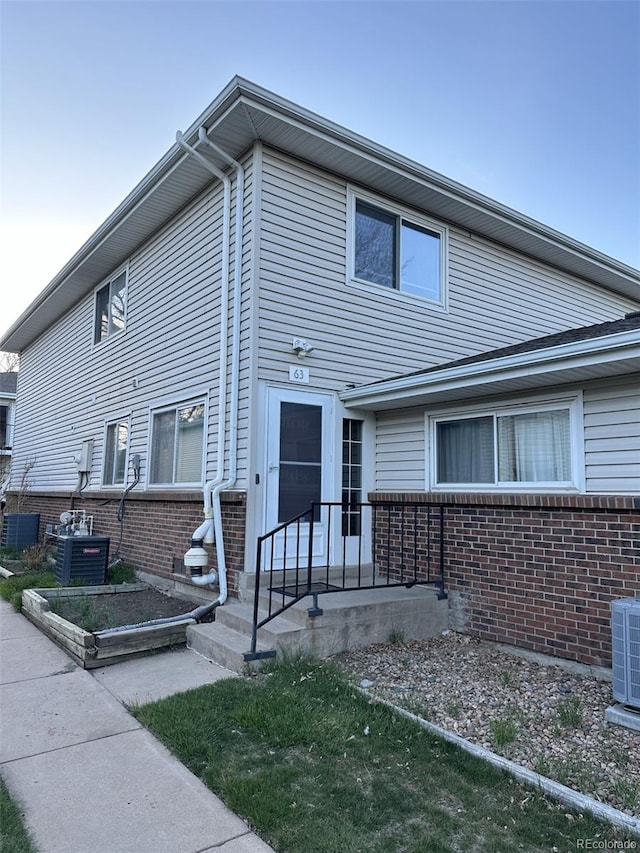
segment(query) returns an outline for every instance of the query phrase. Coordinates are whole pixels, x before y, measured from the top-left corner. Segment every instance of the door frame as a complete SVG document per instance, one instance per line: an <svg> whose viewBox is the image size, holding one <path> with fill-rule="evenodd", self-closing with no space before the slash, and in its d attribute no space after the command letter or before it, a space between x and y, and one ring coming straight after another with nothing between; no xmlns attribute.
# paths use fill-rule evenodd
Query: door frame
<svg viewBox="0 0 640 853"><path fill-rule="evenodd" d="M320 501L331 501L335 492L335 394L289 387L275 386L266 386L264 458L263 466L264 478L264 496L262 518L263 532L268 532L278 525L277 516L279 476L279 447L281 402L290 402L316 406L320 406L322 410L321 483ZM316 522L313 527L318 537L323 536L321 561L323 565L332 559L333 543L327 541L326 533L321 523Z"/></svg>

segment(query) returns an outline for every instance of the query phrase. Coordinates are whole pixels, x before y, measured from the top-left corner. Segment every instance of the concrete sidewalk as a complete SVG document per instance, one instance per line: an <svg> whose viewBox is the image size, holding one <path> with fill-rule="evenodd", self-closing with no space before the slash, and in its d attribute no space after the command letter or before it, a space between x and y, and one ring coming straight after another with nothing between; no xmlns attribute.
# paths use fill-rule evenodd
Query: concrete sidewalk
<svg viewBox="0 0 640 853"><path fill-rule="evenodd" d="M257 836L126 711L123 703L145 702L233 675L185 649L128 661L88 673L73 663L67 655L6 602L0 600L0 772L13 799L24 812L26 824L39 853L251 853L267 853L272 849Z"/></svg>

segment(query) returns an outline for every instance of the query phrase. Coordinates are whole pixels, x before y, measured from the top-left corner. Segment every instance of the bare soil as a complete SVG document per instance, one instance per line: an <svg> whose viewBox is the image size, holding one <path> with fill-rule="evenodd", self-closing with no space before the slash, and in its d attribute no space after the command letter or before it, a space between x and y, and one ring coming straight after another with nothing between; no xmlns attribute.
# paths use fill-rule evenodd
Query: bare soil
<svg viewBox="0 0 640 853"><path fill-rule="evenodd" d="M182 615L187 613L195 607L193 602L171 596L155 589L150 589L127 592L92 594L51 600L52 610L66 620L89 632L142 623L157 619Z"/></svg>

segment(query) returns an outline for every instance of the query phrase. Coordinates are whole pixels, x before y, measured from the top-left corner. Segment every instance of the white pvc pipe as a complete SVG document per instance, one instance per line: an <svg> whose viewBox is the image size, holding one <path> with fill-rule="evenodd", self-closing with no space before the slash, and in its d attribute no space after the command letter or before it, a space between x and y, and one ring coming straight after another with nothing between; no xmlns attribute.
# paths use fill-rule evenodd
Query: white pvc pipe
<svg viewBox="0 0 640 853"><path fill-rule="evenodd" d="M203 492L205 520L191 538L203 538L207 544L212 544L214 540L213 534L214 530L211 495L215 486L222 482L224 474L224 457L227 385L228 317L229 293L229 263L231 192L231 182L229 177L193 147L187 144L181 132L177 131L176 142L222 182L224 195L223 204L221 275L220 342L219 383L218 394L218 430L216 472L214 478L205 484Z"/></svg>
<svg viewBox="0 0 640 853"><path fill-rule="evenodd" d="M199 140L221 156L236 170L235 235L232 337L231 347L232 359L231 367L230 412L229 422L230 440L229 474L226 480L215 485L212 492L213 513L216 542L223 541L222 519L220 497L222 491L235 485L237 478L237 464L238 450L237 445L239 393L241 290L242 256L242 231L244 188L244 171L243 167L209 139L204 128L200 127ZM220 570L220 604L227 599L226 564L223 553L224 572ZM218 556L218 566L222 565Z"/></svg>
<svg viewBox="0 0 640 853"><path fill-rule="evenodd" d="M229 261L231 198L231 181L226 175L194 148L188 145L180 133L176 135L177 142L223 182L224 191L223 240L222 260L223 278L221 305L219 392L218 452L215 478L206 483L204 489L204 504L205 520L194 533L192 538L202 538L208 543L215 541L218 566L218 575L214 572L207 575L191 577L192 582L202 587L219 580L220 593L217 604L224 604L227 598L226 562L220 498L221 492L235 484L237 477L237 426L239 402L241 276L242 262L242 221L244 194L244 168L209 139L204 128L199 128L199 141L211 148L237 171L236 200L232 338L231 343L232 362L231 367L231 403L229 415L230 433L229 476L224 481L224 465L226 420L229 293L230 289Z"/></svg>

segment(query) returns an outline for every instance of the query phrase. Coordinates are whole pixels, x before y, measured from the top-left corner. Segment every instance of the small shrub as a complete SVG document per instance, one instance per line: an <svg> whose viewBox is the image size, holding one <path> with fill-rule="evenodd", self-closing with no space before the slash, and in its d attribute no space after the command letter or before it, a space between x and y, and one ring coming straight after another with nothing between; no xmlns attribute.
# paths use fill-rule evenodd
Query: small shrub
<svg viewBox="0 0 640 853"><path fill-rule="evenodd" d="M389 643L392 645L401 645L405 643L405 636L403 632L395 628L390 631L389 637Z"/></svg>
<svg viewBox="0 0 640 853"><path fill-rule="evenodd" d="M12 546L0 546L0 565L4 561L15 561L20 560L22 556L22 552L18 549Z"/></svg>
<svg viewBox="0 0 640 853"><path fill-rule="evenodd" d="M461 713L461 705L457 702L450 702L445 708L446 713L451 717L455 719L459 718Z"/></svg>
<svg viewBox="0 0 640 853"><path fill-rule="evenodd" d="M491 721L490 725L493 737L493 742L496 747L502 747L512 742L516 739L518 728L516 721L511 716L504 716Z"/></svg>
<svg viewBox="0 0 640 853"><path fill-rule="evenodd" d="M89 633L99 630L102 626L110 621L111 613L108 607L103 603L97 600L98 596L89 595L66 600L58 599L51 602L51 609L57 614L72 622Z"/></svg>
<svg viewBox="0 0 640 853"><path fill-rule="evenodd" d="M505 670L500 674L500 679L504 687L508 688L513 686L513 678L512 674L510 670Z"/></svg>
<svg viewBox="0 0 640 853"><path fill-rule="evenodd" d="M560 702L557 709L557 715L559 723L566 728L573 727L578 727L582 721L583 717L583 711L580 699L576 697L573 697Z"/></svg>
<svg viewBox="0 0 640 853"><path fill-rule="evenodd" d="M45 567L48 561L48 551L43 545L34 545L25 549L22 553L21 559L24 566L27 571L36 571Z"/></svg>
<svg viewBox="0 0 640 853"><path fill-rule="evenodd" d="M636 806L640 804L640 785L636 783L623 779L618 779L614 785L614 792L621 802L623 809L631 813L634 813Z"/></svg>
<svg viewBox="0 0 640 853"><path fill-rule="evenodd" d="M5 600L11 603L15 610L20 612L22 604L22 594L25 589L38 588L52 588L58 586L53 572L30 572L23 575L19 575L3 580L0 584L0 596Z"/></svg>
<svg viewBox="0 0 640 853"><path fill-rule="evenodd" d="M119 562L107 568L106 575L106 583L113 584L136 583L137 579L135 574L135 570L133 566L129 564Z"/></svg>

